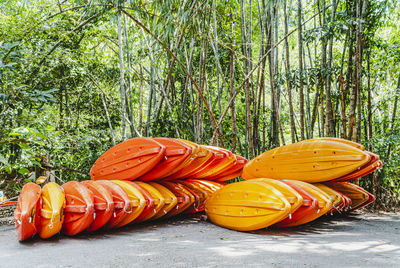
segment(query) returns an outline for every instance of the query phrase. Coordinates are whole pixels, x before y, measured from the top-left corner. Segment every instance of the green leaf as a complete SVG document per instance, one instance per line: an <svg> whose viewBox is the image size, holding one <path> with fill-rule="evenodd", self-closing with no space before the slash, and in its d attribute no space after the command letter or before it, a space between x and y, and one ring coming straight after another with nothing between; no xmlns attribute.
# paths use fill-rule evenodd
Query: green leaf
<svg viewBox="0 0 400 268"><path fill-rule="evenodd" d="M30 149L31 148L28 144L24 143L19 143L18 145L23 149Z"/></svg>
<svg viewBox="0 0 400 268"><path fill-rule="evenodd" d="M12 132L8 134L10 135L8 136L20 136L21 134L20 133Z"/></svg>
<svg viewBox="0 0 400 268"><path fill-rule="evenodd" d="M29 173L29 170L26 168L21 168L18 170L18 174L19 173L23 175L25 175Z"/></svg>

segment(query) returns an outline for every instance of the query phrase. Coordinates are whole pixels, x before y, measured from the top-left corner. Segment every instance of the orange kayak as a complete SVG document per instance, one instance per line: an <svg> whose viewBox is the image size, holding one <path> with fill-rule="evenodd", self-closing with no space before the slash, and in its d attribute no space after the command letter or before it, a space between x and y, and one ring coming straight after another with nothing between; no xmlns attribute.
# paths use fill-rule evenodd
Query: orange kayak
<svg viewBox="0 0 400 268"><path fill-rule="evenodd" d="M205 146L199 145L196 144L185 140L178 140L192 146L197 149L197 154L196 152L194 156L191 157L195 158L187 165L175 173L164 179L168 180L181 179L186 178L191 175L198 171L199 168L203 167L207 162L213 155L211 151L206 148Z"/></svg>
<svg viewBox="0 0 400 268"><path fill-rule="evenodd" d="M40 199L41 191L41 187L34 183L30 182L24 185L18 198L17 207L14 212L15 224L17 232L18 240L23 241L35 235L38 231L38 226L40 222L40 216L39 212L41 207L41 197Z"/></svg>
<svg viewBox="0 0 400 268"><path fill-rule="evenodd" d="M224 170L223 170L219 173L216 174L212 177L207 178L207 180L218 181L227 181L235 178L240 176L244 167L248 161L246 158L236 155L235 154L236 160L237 161L230 166L229 166Z"/></svg>
<svg viewBox="0 0 400 268"><path fill-rule="evenodd" d="M192 151L191 147L175 139L169 138L154 138L154 140L160 143L166 147L166 153L164 158L149 172L138 179L144 181L149 181L154 180L161 179L171 174L171 172L176 171L179 166L191 155Z"/></svg>
<svg viewBox="0 0 400 268"><path fill-rule="evenodd" d="M116 228L128 215L133 210L131 201L128 196L126 192L124 191L122 187L110 181L104 180L95 181L105 188L111 195L113 199L114 207L112 216L106 225L109 228Z"/></svg>
<svg viewBox="0 0 400 268"><path fill-rule="evenodd" d="M102 155L100 157L94 164L90 171L90 175L93 180L133 180L145 174L155 167L165 155L166 147L153 139L140 137L136 138L133 138L123 142L111 148Z"/></svg>
<svg viewBox="0 0 400 268"><path fill-rule="evenodd" d="M201 169L190 177L191 178L199 178L197 179L208 178L214 176L222 172L236 163L236 158L234 154L228 150L221 148L213 146L205 146L207 149L214 153L214 155L212 159L205 167Z"/></svg>
<svg viewBox="0 0 400 268"><path fill-rule="evenodd" d="M88 232L92 232L97 230L106 225L113 215L114 209L114 203L112 194L103 186L97 182L88 180L82 182L92 193L94 197L94 220L87 230Z"/></svg>
<svg viewBox="0 0 400 268"><path fill-rule="evenodd" d="M83 184L79 182L75 181L70 181L62 185L65 194L66 202L64 221L62 228L63 232L68 235L75 235L85 230L90 226L93 221L94 205L94 199L93 195L89 189Z"/></svg>

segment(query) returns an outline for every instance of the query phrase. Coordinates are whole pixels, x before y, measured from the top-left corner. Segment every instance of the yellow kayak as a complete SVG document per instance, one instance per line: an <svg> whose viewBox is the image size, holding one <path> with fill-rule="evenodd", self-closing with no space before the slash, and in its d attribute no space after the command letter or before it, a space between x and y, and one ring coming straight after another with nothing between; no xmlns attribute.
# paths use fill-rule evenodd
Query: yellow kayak
<svg viewBox="0 0 400 268"><path fill-rule="evenodd" d="M335 179L348 174L369 162L371 156L366 152L361 150L353 146L340 142L325 140L307 140L300 142L283 146L267 151L248 162L243 170L242 176L244 179L261 178L267 178L283 180L292 180L294 179L311 183L327 181Z"/></svg>
<svg viewBox="0 0 400 268"><path fill-rule="evenodd" d="M136 183L147 191L148 191L154 200L154 206L153 211L149 213L144 217L139 221L146 221L153 218L156 215L164 208L165 202L164 196L158 191L155 187L148 183L140 182L137 181Z"/></svg>
<svg viewBox="0 0 400 268"><path fill-rule="evenodd" d="M132 211L114 228L118 228L128 224L133 221L141 214L145 207L146 203L144 196L141 193L138 189L129 182L120 180L112 180L112 182L118 185L123 188L123 189L127 194L132 204Z"/></svg>
<svg viewBox="0 0 400 268"><path fill-rule="evenodd" d="M366 150L364 149L366 148L362 145L358 143L345 139L333 137L322 137L318 138L310 139L310 141L315 141L322 140L338 142L346 144L352 146L361 150L362 151Z"/></svg>
<svg viewBox="0 0 400 268"><path fill-rule="evenodd" d="M249 181L240 182L229 184L218 190L205 202L205 211L212 222L218 225L231 229L242 231L251 231L267 227L287 217L290 213L291 205L279 191L269 184L264 182Z"/></svg>
<svg viewBox="0 0 400 268"><path fill-rule="evenodd" d="M331 188L341 193L342 193L350 198L352 202L352 209L357 208L369 200L369 196L365 190L358 186L349 182L328 182L327 185Z"/></svg>
<svg viewBox="0 0 400 268"><path fill-rule="evenodd" d="M64 210L66 202L65 195L63 189L57 184L53 182L48 182L42 189L41 195L42 201L42 207L40 211L40 215L41 219L40 224L38 228L39 234L41 238L48 238L58 234L61 230L64 219Z"/></svg>
<svg viewBox="0 0 400 268"><path fill-rule="evenodd" d="M257 178L259 179L254 179L251 181L257 181L266 183L271 185L272 186L281 193L283 194L283 195L290 204L291 206L289 217L291 217L291 214L295 212L303 204L303 197L295 190L288 185L281 181L277 180L270 179L264 178Z"/></svg>
<svg viewBox="0 0 400 268"><path fill-rule="evenodd" d="M333 209L335 209L340 206L341 202L342 204L343 199L342 195L338 192L331 188L326 185L319 183L313 185L315 186L327 194L330 198L332 202Z"/></svg>
<svg viewBox="0 0 400 268"><path fill-rule="evenodd" d="M152 182L147 183L150 185L160 192L164 199L164 205L161 210L160 210L150 219L154 220L162 217L168 214L168 212L172 210L177 204L178 201L177 198L169 189L158 183Z"/></svg>

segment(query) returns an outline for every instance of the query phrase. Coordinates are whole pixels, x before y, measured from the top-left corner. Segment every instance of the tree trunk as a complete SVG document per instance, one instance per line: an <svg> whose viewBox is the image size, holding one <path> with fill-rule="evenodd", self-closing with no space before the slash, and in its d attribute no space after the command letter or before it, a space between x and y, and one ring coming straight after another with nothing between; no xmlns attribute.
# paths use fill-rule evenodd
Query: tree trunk
<svg viewBox="0 0 400 268"><path fill-rule="evenodd" d="M121 12L119 9L117 12L117 24L118 38L119 54L119 58L120 80L120 85L121 105L122 127L122 140L124 141L126 138L126 107L125 109L126 100L125 96L126 96L125 88L124 73L124 61L123 40L122 35L121 16Z"/></svg>
<svg viewBox="0 0 400 268"><path fill-rule="evenodd" d="M301 140L305 140L304 129L305 129L304 124L304 102L303 81L303 57L302 53L303 49L302 30L302 0L297 0L297 5L298 27L298 34L299 66L299 86L300 108L300 130Z"/></svg>

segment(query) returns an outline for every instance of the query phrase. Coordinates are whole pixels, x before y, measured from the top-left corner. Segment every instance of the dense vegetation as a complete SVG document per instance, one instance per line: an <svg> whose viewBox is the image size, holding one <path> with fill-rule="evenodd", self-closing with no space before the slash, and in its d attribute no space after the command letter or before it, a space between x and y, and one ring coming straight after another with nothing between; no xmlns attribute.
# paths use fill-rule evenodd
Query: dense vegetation
<svg viewBox="0 0 400 268"><path fill-rule="evenodd" d="M394 0L306 0L158 1L2 0L0 6L0 187L11 181L17 190L22 180L32 178L30 171L52 166L56 176L64 180L88 178L85 174L99 155L114 144L134 136L160 136L179 137L203 143L220 145L249 158L273 147L313 137L336 136L361 142L370 150L380 154L386 166L375 174L363 179L360 183L378 196L377 208L394 208L400 199L399 136L398 100L400 87L400 5Z"/></svg>

